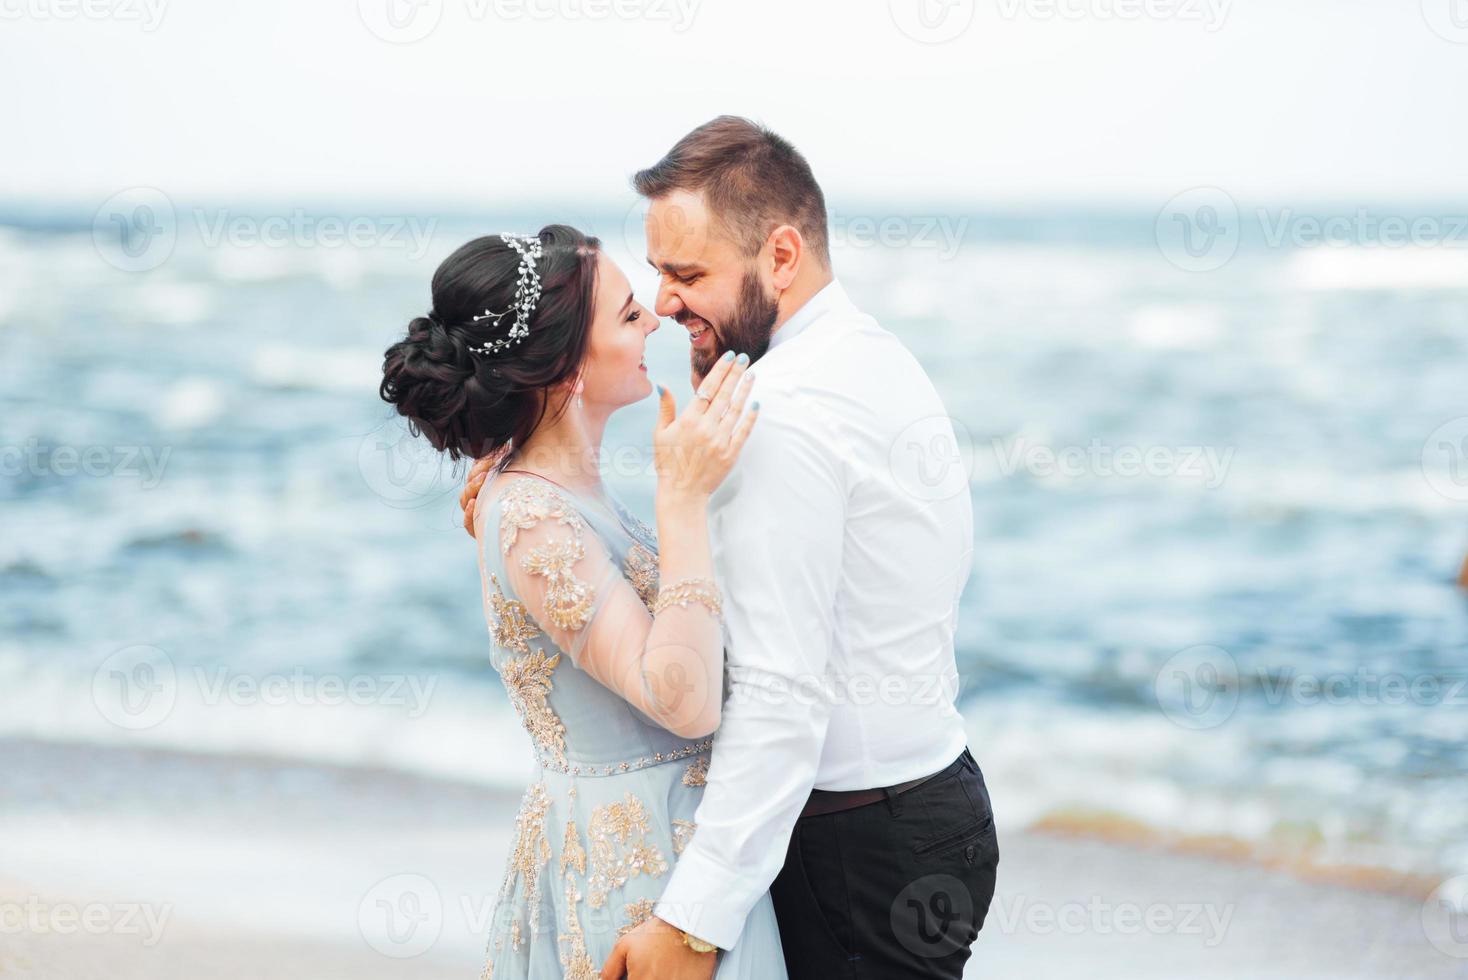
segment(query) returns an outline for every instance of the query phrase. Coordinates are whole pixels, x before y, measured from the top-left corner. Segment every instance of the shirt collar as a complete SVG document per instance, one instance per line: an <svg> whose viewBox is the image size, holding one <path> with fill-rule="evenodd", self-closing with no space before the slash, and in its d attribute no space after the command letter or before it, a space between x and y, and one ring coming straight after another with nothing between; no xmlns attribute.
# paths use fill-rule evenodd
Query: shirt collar
<svg viewBox="0 0 1468 980"><path fill-rule="evenodd" d="M772 334L769 346L770 350L788 341L822 316L841 304L849 304L849 300L839 281L834 279L811 297L791 315L789 319Z"/></svg>

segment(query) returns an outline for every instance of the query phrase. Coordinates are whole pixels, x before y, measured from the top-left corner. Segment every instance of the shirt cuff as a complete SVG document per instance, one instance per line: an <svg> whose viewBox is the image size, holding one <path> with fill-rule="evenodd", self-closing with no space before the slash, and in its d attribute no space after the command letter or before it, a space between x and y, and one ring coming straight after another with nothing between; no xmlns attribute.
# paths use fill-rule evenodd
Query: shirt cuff
<svg viewBox="0 0 1468 980"><path fill-rule="evenodd" d="M656 916L689 934L726 950L733 948L742 932L745 921L760 895L748 896L750 884L746 879L708 858L691 846L677 859L673 874L654 909Z"/></svg>

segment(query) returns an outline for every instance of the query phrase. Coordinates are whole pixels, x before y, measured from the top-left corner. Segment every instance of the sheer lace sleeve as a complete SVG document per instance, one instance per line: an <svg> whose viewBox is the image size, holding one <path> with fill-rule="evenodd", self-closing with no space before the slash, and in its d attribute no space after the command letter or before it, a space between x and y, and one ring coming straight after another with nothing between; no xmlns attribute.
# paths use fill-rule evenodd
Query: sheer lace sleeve
<svg viewBox="0 0 1468 980"><path fill-rule="evenodd" d="M654 615L648 581L640 575L636 586L620 573L605 546L562 493L540 480L527 477L512 484L503 493L499 537L506 577L538 625L581 668L657 723L686 738L705 737L718 727L721 707L723 658L721 624L706 602L686 599L686 590Z"/></svg>

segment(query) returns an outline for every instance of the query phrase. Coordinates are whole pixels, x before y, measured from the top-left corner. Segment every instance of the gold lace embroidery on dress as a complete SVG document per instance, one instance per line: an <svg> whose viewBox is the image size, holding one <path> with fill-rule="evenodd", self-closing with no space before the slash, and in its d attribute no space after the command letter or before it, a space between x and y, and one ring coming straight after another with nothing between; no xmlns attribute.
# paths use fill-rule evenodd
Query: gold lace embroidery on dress
<svg viewBox="0 0 1468 980"><path fill-rule="evenodd" d="M554 541L535 547L521 559L521 566L526 572L546 578L545 611L547 617L554 626L567 631L582 629L590 619L596 589L574 576L574 565L586 556L584 546L578 534L575 539Z"/></svg>
<svg viewBox="0 0 1468 980"><path fill-rule="evenodd" d="M548 704L548 696L552 688L552 675L560 659L560 653L548 658L543 650L537 649L523 656L507 661L502 667L500 673L510 698L527 731L538 746L551 754L557 763L565 764L565 727Z"/></svg>
<svg viewBox="0 0 1468 980"><path fill-rule="evenodd" d="M657 556L640 544L634 544L628 553L624 563L624 574L650 613L657 599L659 586L659 572Z"/></svg>
<svg viewBox="0 0 1468 980"><path fill-rule="evenodd" d="M655 908L655 901L650 899L641 899L624 905L623 914L627 921L618 931L618 937L625 935L633 930L652 916Z"/></svg>
<svg viewBox="0 0 1468 980"><path fill-rule="evenodd" d="M640 538L641 540L655 543L657 539L656 533L634 513L622 506L619 502L615 502L614 508L625 529L629 530L634 538Z"/></svg>
<svg viewBox="0 0 1468 980"><path fill-rule="evenodd" d="M590 842L589 904L594 908L603 908L611 891L623 887L630 878L643 874L654 877L667 873L668 864L656 846L647 842L646 835L652 830L645 806L629 791L622 801L601 806L593 811L588 835Z"/></svg>
<svg viewBox="0 0 1468 980"><path fill-rule="evenodd" d="M555 627L570 631L582 629L589 620L596 590L575 577L573 567L586 555L583 540L585 524L578 512L560 493L544 481L528 477L514 481L503 494L500 533L502 553L508 558L521 530L531 529L544 520L552 519L571 531L571 540L558 539L534 548L521 559L521 566L526 572L546 578L546 616Z"/></svg>
<svg viewBox="0 0 1468 980"><path fill-rule="evenodd" d="M630 515L632 523L645 539L656 543L657 537L655 531L645 523L634 515Z"/></svg>
<svg viewBox="0 0 1468 980"><path fill-rule="evenodd" d="M550 862L551 848L545 836L545 817L551 802L544 783L534 783L527 790L517 815L515 841L501 890L501 901L507 900L512 893L516 877L524 878L526 885L523 906L529 910L532 916L538 913L540 892L540 871ZM518 951L521 944L520 923L518 918L510 924L511 946Z"/></svg>
<svg viewBox="0 0 1468 980"><path fill-rule="evenodd" d="M706 758L699 758L687 768L682 778L683 785L697 787L706 786L710 760Z"/></svg>
<svg viewBox="0 0 1468 980"><path fill-rule="evenodd" d="M681 854L685 850L692 838L697 826L695 822L686 820L674 819L672 823L673 827L673 844L675 855Z"/></svg>
<svg viewBox="0 0 1468 980"><path fill-rule="evenodd" d="M580 923L576 907L583 897L577 888L574 878L568 875L565 879L565 901L567 909L567 922L564 934L558 937L559 957L565 980L598 980L600 972L590 958L586 945L584 931Z"/></svg>
<svg viewBox="0 0 1468 980"><path fill-rule="evenodd" d="M567 822L559 868L561 874L565 874L569 865L584 876L586 869L586 852L580 842L578 830L574 819Z"/></svg>
<svg viewBox="0 0 1468 980"><path fill-rule="evenodd" d="M529 652L528 641L540 635L540 629L531 619L523 603L506 598L495 574L490 573L489 577L494 587L494 593L489 597L494 619L490 629L495 643L502 648L524 654Z"/></svg>
<svg viewBox="0 0 1468 980"><path fill-rule="evenodd" d="M502 511L500 531L502 553L507 556L515 543L520 530L530 529L542 520L553 518L563 525L571 528L576 537L580 538L584 524L578 512L548 483L537 478L526 477L513 481L502 495Z"/></svg>

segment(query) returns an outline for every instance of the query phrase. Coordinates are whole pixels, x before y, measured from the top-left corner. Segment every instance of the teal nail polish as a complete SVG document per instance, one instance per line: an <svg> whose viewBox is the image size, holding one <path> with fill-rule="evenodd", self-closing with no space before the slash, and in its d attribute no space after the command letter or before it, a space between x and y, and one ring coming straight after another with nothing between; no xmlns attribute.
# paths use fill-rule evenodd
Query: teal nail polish
<svg viewBox="0 0 1468 980"><path fill-rule="evenodd" d="M660 397L666 395L666 388L660 383L656 385L658 393Z"/></svg>
<svg viewBox="0 0 1468 980"><path fill-rule="evenodd" d="M751 403L751 411L758 411L760 407L760 401L755 401Z"/></svg>
<svg viewBox="0 0 1468 980"><path fill-rule="evenodd" d="M750 359L746 353L740 353L736 360L737 364L741 366L749 364Z"/></svg>
<svg viewBox="0 0 1468 980"><path fill-rule="evenodd" d="M722 360L727 362L733 359L735 355L733 351L730 350L725 352L721 359Z"/></svg>

